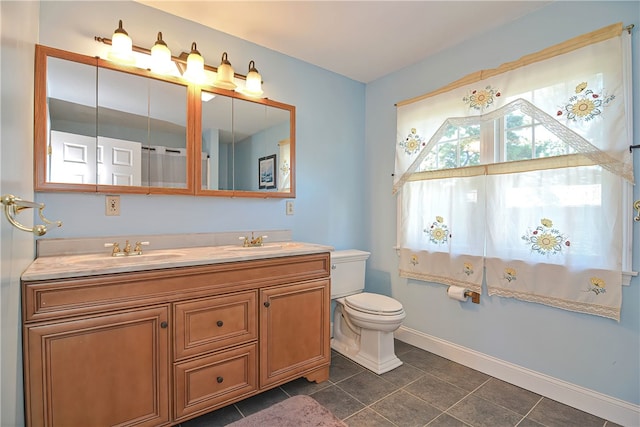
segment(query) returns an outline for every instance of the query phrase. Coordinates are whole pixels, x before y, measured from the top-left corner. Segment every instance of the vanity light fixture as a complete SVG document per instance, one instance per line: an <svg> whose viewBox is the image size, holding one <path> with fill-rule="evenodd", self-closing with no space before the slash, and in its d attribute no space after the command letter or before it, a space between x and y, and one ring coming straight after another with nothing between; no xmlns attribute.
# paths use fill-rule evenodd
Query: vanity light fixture
<svg viewBox="0 0 640 427"><path fill-rule="evenodd" d="M229 90L236 90L248 96L259 97L263 94L262 87L262 79L256 68L253 59L249 64L249 72L247 76L235 73L229 61L227 52L223 52L221 63L218 68L205 64L204 59L197 49L196 42L191 43L191 53L183 52L175 58L162 38L162 33L158 31L157 40L151 49L133 45L131 39L123 28L121 19L119 25L115 31L112 39L97 36L93 37L96 41L112 46L107 56L112 61L147 69L157 73L183 78L195 84L210 84L217 87ZM245 87L238 87L233 79L246 80ZM216 72L215 76L210 75Z"/></svg>
<svg viewBox="0 0 640 427"><path fill-rule="evenodd" d="M123 26L122 20L119 20L118 28L115 30L112 39L112 46L108 56L112 60L129 64L135 62L132 52L132 40L124 29Z"/></svg>
<svg viewBox="0 0 640 427"><path fill-rule="evenodd" d="M233 82L234 72L233 68L228 60L227 55L227 51L222 54L221 64L217 69L217 73L216 80L212 83L216 87L232 90L238 86Z"/></svg>
<svg viewBox="0 0 640 427"><path fill-rule="evenodd" d="M151 71L158 73L163 74L167 72L171 69L172 63L172 57L171 52L167 45L162 38L162 32L158 32L156 41L154 45L151 49Z"/></svg>
<svg viewBox="0 0 640 427"><path fill-rule="evenodd" d="M246 83L245 88L242 92L248 95L257 97L263 94L262 86L262 80L261 76L258 71L255 67L255 63L252 59L249 64L249 70L246 79Z"/></svg>
<svg viewBox="0 0 640 427"><path fill-rule="evenodd" d="M190 81L194 83L200 84L204 82L206 77L204 71L204 58L200 54L197 48L196 42L192 42L191 51L187 58L187 67L183 77L187 78Z"/></svg>

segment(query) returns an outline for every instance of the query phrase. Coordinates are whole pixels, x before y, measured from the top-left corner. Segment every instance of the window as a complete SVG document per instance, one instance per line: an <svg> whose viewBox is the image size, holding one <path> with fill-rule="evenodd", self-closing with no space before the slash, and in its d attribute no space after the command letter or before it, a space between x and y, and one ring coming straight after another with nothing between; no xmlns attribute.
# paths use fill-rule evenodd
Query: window
<svg viewBox="0 0 640 427"><path fill-rule="evenodd" d="M630 184L633 180L630 146L631 125L629 79L625 72L630 54L628 37L617 24L535 54L535 61L525 56L519 64L479 73L481 77L470 83L468 77L436 93L398 104L398 136L394 190L398 195L398 245L400 253L400 276L464 287L480 292L484 282L490 295L510 297L620 320L622 269L628 269L630 234L625 224L630 207Z"/></svg>

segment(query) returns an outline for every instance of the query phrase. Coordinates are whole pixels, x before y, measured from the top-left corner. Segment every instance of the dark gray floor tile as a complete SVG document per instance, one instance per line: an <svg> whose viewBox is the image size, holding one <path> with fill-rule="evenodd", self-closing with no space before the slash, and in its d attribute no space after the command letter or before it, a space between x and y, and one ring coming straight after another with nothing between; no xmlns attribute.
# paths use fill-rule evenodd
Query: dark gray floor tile
<svg viewBox="0 0 640 427"><path fill-rule="evenodd" d="M491 377L481 372L457 363L444 359L446 362L441 362L426 372L435 376L442 380L450 383L465 390L472 391L474 390L491 378Z"/></svg>
<svg viewBox="0 0 640 427"><path fill-rule="evenodd" d="M522 415L526 415L542 397L537 394L497 379L492 378L473 393L473 395L490 401L515 412Z"/></svg>
<svg viewBox="0 0 640 427"><path fill-rule="evenodd" d="M394 384L367 370L365 370L357 374L342 381L336 385L347 393L366 405L368 405L394 392L398 388Z"/></svg>
<svg viewBox="0 0 640 427"><path fill-rule="evenodd" d="M523 418L522 416L483 399L470 395L447 411L447 413L475 427L513 427Z"/></svg>
<svg viewBox="0 0 640 427"><path fill-rule="evenodd" d="M236 421L242 418L242 414L238 411L234 405L230 405L185 422L179 424L179 427L221 427Z"/></svg>
<svg viewBox="0 0 640 427"><path fill-rule="evenodd" d="M427 402L440 410L444 411L467 396L469 392L439 379L429 374L425 374L422 378L404 387L404 390Z"/></svg>
<svg viewBox="0 0 640 427"><path fill-rule="evenodd" d="M469 425L445 413L443 413L427 425L429 427L469 427Z"/></svg>
<svg viewBox="0 0 640 427"><path fill-rule="evenodd" d="M453 363L446 359L429 352L415 348L404 353L401 360L405 363L427 372L428 372L435 367L445 366L447 362Z"/></svg>
<svg viewBox="0 0 640 427"><path fill-rule="evenodd" d="M399 340L395 339L394 342L394 349L396 356L397 356L402 360L400 356L407 352L411 350L417 349L417 348L409 344Z"/></svg>
<svg viewBox="0 0 640 427"><path fill-rule="evenodd" d="M381 375L382 378L390 382L399 387L404 386L420 378L425 375L424 371L423 371L408 364L403 363L403 364L396 368L392 370Z"/></svg>
<svg viewBox="0 0 640 427"><path fill-rule="evenodd" d="M546 427L534 421L527 417L526 419L521 420L517 427Z"/></svg>
<svg viewBox="0 0 640 427"><path fill-rule="evenodd" d="M334 385L332 385L311 395L314 399L331 411L334 415L340 419L344 419L361 410L366 406L345 392Z"/></svg>
<svg viewBox="0 0 640 427"><path fill-rule="evenodd" d="M368 408L365 409L346 419L343 421L350 427L394 427L395 425L374 411Z"/></svg>
<svg viewBox="0 0 640 427"><path fill-rule="evenodd" d="M430 405L418 398L402 390L401 390L371 405L371 409L375 411L398 426L407 427L420 426L424 426L439 415L441 411Z"/></svg>
<svg viewBox="0 0 640 427"><path fill-rule="evenodd" d="M570 426L583 427L604 427L605 420L582 411L544 397L535 407L527 417L532 420L549 427L566 427Z"/></svg>
<svg viewBox="0 0 640 427"><path fill-rule="evenodd" d="M364 370L364 368L352 361L338 353L332 350L330 373L330 378L329 378L332 383L336 383L354 375Z"/></svg>
<svg viewBox="0 0 640 427"><path fill-rule="evenodd" d="M305 378L300 378L295 380L288 383L282 385L281 387L287 394L291 396L300 395L309 395L318 391L331 385L331 381L325 381L321 383L310 382Z"/></svg>
<svg viewBox="0 0 640 427"><path fill-rule="evenodd" d="M289 397L284 391L279 388L275 388L236 403L236 406L245 417L266 408L271 406L276 403L283 401Z"/></svg>

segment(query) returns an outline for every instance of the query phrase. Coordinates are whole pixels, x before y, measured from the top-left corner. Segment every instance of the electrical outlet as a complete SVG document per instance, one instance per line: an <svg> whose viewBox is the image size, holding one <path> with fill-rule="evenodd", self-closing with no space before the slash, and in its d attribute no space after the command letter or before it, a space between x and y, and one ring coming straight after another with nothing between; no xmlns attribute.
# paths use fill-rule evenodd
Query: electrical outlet
<svg viewBox="0 0 640 427"><path fill-rule="evenodd" d="M294 205L293 201L286 201L286 215L293 215L294 213Z"/></svg>
<svg viewBox="0 0 640 427"><path fill-rule="evenodd" d="M106 198L106 213L105 211L106 216L120 216L120 196L116 195L107 195Z"/></svg>

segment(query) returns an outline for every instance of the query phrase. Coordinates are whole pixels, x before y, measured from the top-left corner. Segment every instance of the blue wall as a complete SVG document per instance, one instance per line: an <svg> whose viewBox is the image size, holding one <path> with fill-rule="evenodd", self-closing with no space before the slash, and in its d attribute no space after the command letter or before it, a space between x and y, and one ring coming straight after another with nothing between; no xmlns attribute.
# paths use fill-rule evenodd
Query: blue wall
<svg viewBox="0 0 640 427"><path fill-rule="evenodd" d="M458 303L447 299L442 285L406 280L398 277L395 250L396 199L391 193L396 137L396 114L394 103L430 92L474 71L492 68L576 36L618 22L635 25L633 41L635 55L633 69L636 145L640 131L640 95L640 57L639 52L640 2L560 2L553 3L525 17L368 84L366 90L366 212L368 248L373 253L368 264L367 289L388 294L401 301L408 313L404 325L425 334L586 388L636 404L640 404L640 298L638 278L633 278L630 286L624 287L621 322L560 310L542 305L483 295L480 305ZM640 239L637 223L634 227L634 265L637 270L640 251ZM636 187L634 200L639 198L640 192ZM634 155L636 163L640 160L637 151ZM632 221L633 213L629 212L628 220Z"/></svg>
<svg viewBox="0 0 640 427"><path fill-rule="evenodd" d="M38 193L37 201L46 203L47 217L64 220L64 227L48 233L47 238L81 237L107 235L183 233L268 229L293 229L293 239L335 246L340 249L353 247L365 248L363 179L365 166L363 157L365 128L363 102L366 85L309 64L200 25L133 2L43 1L41 5L39 44L95 56L105 46L94 41L94 36L110 37L121 18L135 45L151 47L159 30L174 54L189 50L193 40L208 64L216 66L223 51L228 52L229 59L237 70L243 70L250 60L254 60L264 80L264 96L296 106L296 184L295 215L285 216L285 200L254 200L208 197L121 195L121 217L104 216L105 195Z"/></svg>

